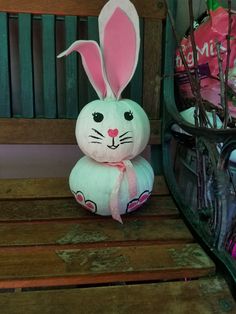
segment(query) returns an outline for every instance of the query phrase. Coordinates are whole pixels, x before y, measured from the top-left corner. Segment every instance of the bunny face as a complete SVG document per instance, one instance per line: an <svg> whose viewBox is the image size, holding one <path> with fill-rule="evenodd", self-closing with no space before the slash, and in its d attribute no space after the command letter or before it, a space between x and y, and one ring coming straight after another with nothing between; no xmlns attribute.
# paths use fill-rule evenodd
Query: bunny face
<svg viewBox="0 0 236 314"><path fill-rule="evenodd" d="M86 105L78 116L76 127L76 136L78 144L83 153L99 162L118 162L127 159L131 159L138 155L145 147L147 145L150 133L150 126L148 118L145 112L138 104L133 101L126 99L120 100L106 99L104 100L96 100Z"/></svg>

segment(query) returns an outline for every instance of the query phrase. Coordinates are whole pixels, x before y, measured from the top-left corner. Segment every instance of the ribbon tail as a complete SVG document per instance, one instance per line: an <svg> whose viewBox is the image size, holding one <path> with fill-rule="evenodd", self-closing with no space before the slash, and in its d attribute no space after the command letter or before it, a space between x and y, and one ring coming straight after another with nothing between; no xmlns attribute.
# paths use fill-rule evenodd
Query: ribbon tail
<svg viewBox="0 0 236 314"><path fill-rule="evenodd" d="M128 184L129 190L129 194L131 198L134 198L137 194L137 181L136 174L134 170L134 168L131 161L129 160L125 160L124 163L126 169Z"/></svg>
<svg viewBox="0 0 236 314"><path fill-rule="evenodd" d="M119 192L120 187L122 179L123 179L123 172L121 172L112 191L110 199L110 207L112 218L117 221L123 224L123 222L120 215L119 210L118 198Z"/></svg>

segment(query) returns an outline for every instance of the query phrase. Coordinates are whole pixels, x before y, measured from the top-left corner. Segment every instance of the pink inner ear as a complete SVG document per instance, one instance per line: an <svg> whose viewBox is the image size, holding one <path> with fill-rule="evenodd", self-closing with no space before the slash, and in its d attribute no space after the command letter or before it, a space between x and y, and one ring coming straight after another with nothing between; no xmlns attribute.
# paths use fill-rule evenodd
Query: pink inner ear
<svg viewBox="0 0 236 314"><path fill-rule="evenodd" d="M117 7L107 24L104 31L104 40L103 44L104 50L104 59L107 77L110 85L113 91L118 99L122 91L126 86L130 80L132 76L135 64L137 46L135 29L133 24L124 11Z"/></svg>
<svg viewBox="0 0 236 314"><path fill-rule="evenodd" d="M103 98L106 96L107 91L106 84L104 78L103 69L102 58L99 46L94 42L92 41L82 42L84 41L78 41L78 43L74 46L72 46L70 50L67 54L68 54L73 51L76 51L80 53L82 58L82 62L85 70L91 83L100 97Z"/></svg>

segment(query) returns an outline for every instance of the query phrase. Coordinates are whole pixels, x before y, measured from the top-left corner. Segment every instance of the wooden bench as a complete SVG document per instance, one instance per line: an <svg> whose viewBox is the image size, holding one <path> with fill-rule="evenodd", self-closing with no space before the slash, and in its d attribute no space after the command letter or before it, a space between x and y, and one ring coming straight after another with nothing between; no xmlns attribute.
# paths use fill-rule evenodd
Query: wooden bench
<svg viewBox="0 0 236 314"><path fill-rule="evenodd" d="M148 114L151 121L152 136L150 140L153 167L156 175L153 195L143 209L124 218L124 226L110 219L89 214L75 202L68 188L68 178L40 178L0 179L0 290L1 314L28 313L143 313L213 313L234 312L236 307L224 280L215 273L215 265L196 242L182 220L166 186L161 167L161 139L160 135L161 115L161 101L162 45L166 20L165 6L162 0L135 0L135 4L141 19L143 44L137 72L126 92L128 96L140 102ZM1 40L0 53L0 115L0 144L75 144L74 131L76 117L82 105L93 98L92 90L85 82L80 63L74 54L59 65L56 61L56 52L81 36L93 37L96 30L96 17L106 1L100 0L15 1L3 0L0 4L0 36ZM12 27L18 31L17 72L18 83L12 81L12 40ZM57 82L57 70L66 75L64 80ZM40 47L36 60L34 46ZM58 28L61 38L58 44ZM13 86L18 86L18 91L13 90Z"/></svg>

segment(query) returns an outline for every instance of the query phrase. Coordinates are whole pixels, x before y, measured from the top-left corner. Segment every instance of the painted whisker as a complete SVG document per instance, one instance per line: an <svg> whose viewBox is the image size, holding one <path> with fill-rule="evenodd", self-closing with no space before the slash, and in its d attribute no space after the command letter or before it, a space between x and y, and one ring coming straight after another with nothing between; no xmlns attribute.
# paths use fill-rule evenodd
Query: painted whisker
<svg viewBox="0 0 236 314"><path fill-rule="evenodd" d="M123 142L125 140L134 138L131 136L129 137L127 137L120 139L120 142Z"/></svg>
<svg viewBox="0 0 236 314"><path fill-rule="evenodd" d="M90 135L88 136L94 139L102 140L102 138L96 136Z"/></svg>
<svg viewBox="0 0 236 314"><path fill-rule="evenodd" d="M89 143L102 144L101 142L93 141Z"/></svg>
<svg viewBox="0 0 236 314"><path fill-rule="evenodd" d="M104 135L97 130L93 128L92 129L92 130L101 136L104 137Z"/></svg>
<svg viewBox="0 0 236 314"><path fill-rule="evenodd" d="M133 141L127 141L125 142L120 142L121 146L123 144L129 143L133 143Z"/></svg>
<svg viewBox="0 0 236 314"><path fill-rule="evenodd" d="M130 132L132 131L128 131L119 136L120 139L124 136Z"/></svg>

